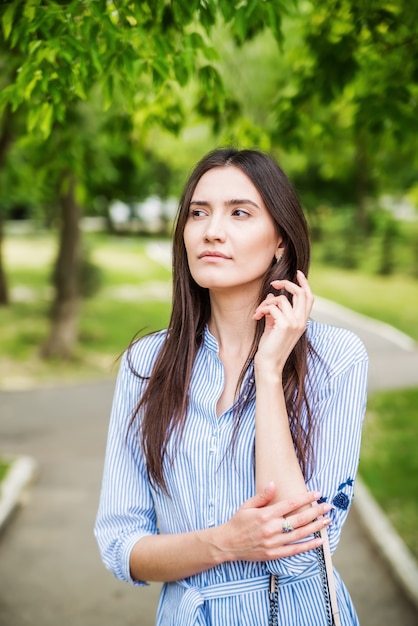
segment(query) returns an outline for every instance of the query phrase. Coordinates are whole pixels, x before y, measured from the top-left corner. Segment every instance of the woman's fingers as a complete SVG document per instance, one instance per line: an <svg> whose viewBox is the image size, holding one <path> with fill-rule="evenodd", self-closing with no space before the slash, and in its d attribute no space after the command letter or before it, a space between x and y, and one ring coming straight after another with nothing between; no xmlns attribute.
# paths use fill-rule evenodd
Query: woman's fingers
<svg viewBox="0 0 418 626"><path fill-rule="evenodd" d="M304 329L308 316L304 314L299 305L296 309L296 302L292 305L285 295L275 296L269 294L271 297L267 299L258 306L253 317L256 320L270 316L272 321L276 321L286 326L293 328L298 328L299 326Z"/></svg>
<svg viewBox="0 0 418 626"><path fill-rule="evenodd" d="M280 290L285 290L289 293L293 295L293 298L297 298L302 296L309 304L313 302L314 298L308 281L304 274L299 269L297 272L297 278L298 284L294 282L287 280L276 280L271 282L271 284L275 289Z"/></svg>
<svg viewBox="0 0 418 626"><path fill-rule="evenodd" d="M332 505L326 502L318 503L317 501L319 497L318 492L308 492L297 497L279 502L273 505L268 505L263 508L263 513L262 522L266 525L266 529L273 535L281 534L285 536L277 538L280 543L291 543L307 537L330 523L330 518L325 516L333 509Z"/></svg>
<svg viewBox="0 0 418 626"><path fill-rule="evenodd" d="M295 511L307 505L311 505L319 500L321 496L320 492L306 491L291 498L283 500L272 506L272 509L274 506L274 514L277 518L286 516L291 514ZM241 508L261 508L267 505L273 498L275 491L274 483L270 483L265 487L263 491L250 498L243 504ZM311 511L313 507L310 507L307 511ZM315 505L319 507L322 505Z"/></svg>
<svg viewBox="0 0 418 626"><path fill-rule="evenodd" d="M322 545L325 541L320 537L314 537L307 540L291 543L287 543L283 545L279 546L273 551L270 554L267 560L274 560L286 557L292 556L315 549ZM311 533L312 535L316 532L316 530Z"/></svg>
<svg viewBox="0 0 418 626"><path fill-rule="evenodd" d="M312 502L311 506L302 510L298 510L303 507L294 507L288 511L282 512L285 503L290 502L293 504L294 500L290 501L285 501L279 502L271 507L277 507L277 515L289 520L293 527L302 526L319 516L328 513L333 507L329 503L325 502L320 503Z"/></svg>
<svg viewBox="0 0 418 626"><path fill-rule="evenodd" d="M261 493L246 501L226 526L231 531L227 533L229 540L230 560L272 560L308 551L321 544L321 540L311 537L316 533L320 531L330 523L329 517L323 517L332 507L327 503L314 503L321 496L316 492L307 492L290 499L279 502L273 505L268 504L271 498L270 486L265 494Z"/></svg>
<svg viewBox="0 0 418 626"><path fill-rule="evenodd" d="M328 517L322 517L312 522L301 527L285 533L282 530L278 536L277 534L276 541L277 547L284 546L298 542L303 541L309 537L320 531L331 523L331 519Z"/></svg>
<svg viewBox="0 0 418 626"><path fill-rule="evenodd" d="M280 319L279 311L291 326L297 326L305 323L312 309L314 298L308 282L306 278L302 272L298 271L297 277L299 284L293 282L288 280L280 280L272 281L271 286L278 290L285 290L292 295L292 304L284 294L276 296L272 294L268 294L266 298L257 308L253 319L261 319L263 316L270 315L275 319Z"/></svg>
<svg viewBox="0 0 418 626"><path fill-rule="evenodd" d="M275 486L273 482L271 482L265 487L263 491L258 493L254 496L246 501L241 507L241 509L262 508L266 506L270 503L274 496L275 492Z"/></svg>
<svg viewBox="0 0 418 626"><path fill-rule="evenodd" d="M287 291L293 295L298 295L301 291L305 292L307 296L312 297L312 292L308 281L305 275L298 269L297 276L298 284L292 281L285 279L280 279L272 281L271 284L275 289L279 290L283 289Z"/></svg>
<svg viewBox="0 0 418 626"><path fill-rule="evenodd" d="M305 533L310 534L307 530L310 524L314 523L315 525L319 526L315 531L329 524L331 520L327 517L322 517L332 509L331 505L327 503L323 503L325 504L313 507L308 511L304 511L293 516L288 516L283 518L280 523L282 532L288 535L289 540L295 540L289 536L294 533L299 529L303 529L303 533L306 537Z"/></svg>

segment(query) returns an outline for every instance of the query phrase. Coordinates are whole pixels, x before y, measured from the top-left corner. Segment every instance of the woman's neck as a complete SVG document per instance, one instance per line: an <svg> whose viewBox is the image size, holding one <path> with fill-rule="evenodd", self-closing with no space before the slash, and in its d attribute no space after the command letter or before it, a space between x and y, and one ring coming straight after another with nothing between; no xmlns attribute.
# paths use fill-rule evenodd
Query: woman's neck
<svg viewBox="0 0 418 626"><path fill-rule="evenodd" d="M236 299L215 297L211 295L211 316L208 325L211 334L217 339L220 351L223 352L226 350L231 354L248 356L254 337L256 323L253 319L253 315L256 307L255 303L249 303L248 299Z"/></svg>

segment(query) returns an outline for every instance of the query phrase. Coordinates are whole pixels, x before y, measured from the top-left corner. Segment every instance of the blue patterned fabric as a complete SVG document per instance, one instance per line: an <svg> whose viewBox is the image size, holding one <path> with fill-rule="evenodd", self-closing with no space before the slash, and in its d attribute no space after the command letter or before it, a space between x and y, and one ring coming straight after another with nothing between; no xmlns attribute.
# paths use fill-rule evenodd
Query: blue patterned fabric
<svg viewBox="0 0 418 626"><path fill-rule="evenodd" d="M170 496L149 486L143 457L134 429L126 430L144 384L130 372L125 354L117 379L109 430L101 496L95 528L95 532L104 564L117 578L139 586L147 582L131 580L129 565L130 551L143 536L160 533L179 533L212 527L227 522L246 499L254 495L255 485L254 455L254 399L242 417L233 453L230 444L233 430L232 407L217 418L216 405L224 385L224 372L215 338L206 330L192 373L189 412L182 439L176 455L174 442L170 442L168 452L173 462L165 464L165 474ZM346 330L311 321L307 325L308 337L315 351L309 358L308 395L316 426L314 442L314 463L307 485L308 490L319 490L327 501L337 504L330 514L333 524L328 528L331 550L335 550L351 503L359 456L361 431L365 408L368 360L364 346L357 336ZM326 623L321 584L316 565L316 552L310 552L271 562L234 562L221 565L181 581L163 585L157 617L157 626L225 625L268 625L268 576L270 572L279 575L279 623L289 626L322 626ZM148 376L165 337L163 331L140 339L134 347L132 357L135 369ZM358 625L354 607L337 573L337 592L343 626ZM243 395L247 392L253 374L249 371L242 390Z"/></svg>

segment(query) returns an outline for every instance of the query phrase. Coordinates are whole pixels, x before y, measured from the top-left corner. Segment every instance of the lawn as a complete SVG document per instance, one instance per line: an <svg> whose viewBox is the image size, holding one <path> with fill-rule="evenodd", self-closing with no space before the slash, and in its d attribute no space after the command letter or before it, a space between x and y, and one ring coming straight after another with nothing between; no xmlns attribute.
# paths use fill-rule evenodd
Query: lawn
<svg viewBox="0 0 418 626"><path fill-rule="evenodd" d="M33 236L11 235L7 237L4 254L13 303L0 309L0 388L20 388L41 383L51 383L105 376L114 377L117 369L117 358L139 330L157 330L166 326L169 318L171 285L170 274L164 255L148 255L150 240L136 237L114 237L89 233L86 238L92 261L100 267L103 283L97 294L84 301L80 324L80 342L73 360L68 363L41 361L38 350L48 331L48 311L52 295L49 280L55 252L54 238L46 233ZM417 417L418 390L404 390L375 395L370 398L364 433L360 469L362 477L414 553L418 557L417 533L418 517L416 481L418 474L416 444L418 440ZM340 269L314 262L309 276L314 293L394 326L418 340L418 281L401 274L393 277L383 277Z"/></svg>
<svg viewBox="0 0 418 626"><path fill-rule="evenodd" d="M370 399L364 428L360 467L360 474L379 503L414 555L418 558L418 456L417 452L418 434L417 408L418 404L418 389L414 388L399 391L383 392L373 395Z"/></svg>
<svg viewBox="0 0 418 626"><path fill-rule="evenodd" d="M6 239L5 252L5 262L12 302L10 306L0 308L0 388L29 386L33 384L114 375L116 359L139 330L156 330L166 327L169 317L171 291L170 272L164 263L153 260L146 252L150 241L126 237L114 238L90 233L86 238L92 261L100 267L103 285L93 297L84 300L80 324L80 341L72 361L66 363L42 361L39 357L39 348L48 333L48 315L52 294L49 282L55 250L52 236L10 236Z"/></svg>
<svg viewBox="0 0 418 626"><path fill-rule="evenodd" d="M5 461L0 458L0 484L5 477L9 469L10 465L11 464Z"/></svg>
<svg viewBox="0 0 418 626"><path fill-rule="evenodd" d="M391 325L418 341L418 280L404 275L382 276L356 272L318 264L313 264L310 274L310 282L314 293L370 317Z"/></svg>

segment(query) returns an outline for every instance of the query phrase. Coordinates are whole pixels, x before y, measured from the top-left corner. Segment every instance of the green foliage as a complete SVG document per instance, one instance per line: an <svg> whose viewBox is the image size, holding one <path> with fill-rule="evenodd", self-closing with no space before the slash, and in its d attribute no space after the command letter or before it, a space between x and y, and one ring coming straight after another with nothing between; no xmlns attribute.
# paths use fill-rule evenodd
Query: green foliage
<svg viewBox="0 0 418 626"><path fill-rule="evenodd" d="M95 84L100 86L105 107L113 106L116 94L130 110L134 110L136 94L141 91L141 81L151 79L151 100L158 97L162 86L173 94L174 82L184 86L196 72L201 72L203 95L209 86L221 91L221 86L215 68L207 65L207 60L213 61L217 54L204 35L210 32L220 16L231 25L232 34L242 43L270 25L276 36L280 37L280 17L285 4L277 0L266 3L234 1L187 2L181 1L168 5L162 0L151 3L135 3L125 0L114 3L101 0L85 3L73 0L63 6L60 2L34 0L22 10L18 1L0 5L0 18L3 34L2 48L20 57L19 71L0 95L0 105L10 102L14 111L25 103L30 103L27 113L27 127L29 132L37 132L45 139L56 124L68 123L73 103L78 100L86 100ZM162 115L159 122L165 123Z"/></svg>
<svg viewBox="0 0 418 626"><path fill-rule="evenodd" d="M418 399L418 389L408 389L374 394L369 400L364 430L360 464L360 473L389 518L414 554L418 558L418 545L416 529L418 522L418 502L416 496L416 478L418 474L418 458L416 452L416 443L418 439L418 422L416 418L416 410Z"/></svg>
<svg viewBox="0 0 418 626"><path fill-rule="evenodd" d="M0 5L0 115L10 109L12 113L14 141L18 146L10 162L12 171L2 175L8 190L18 181L20 187L32 189L16 172L25 155L29 154L37 194L29 206L49 206L55 212L54 197L64 174L75 176L83 203L88 203L100 189L123 188L127 178L119 173L121 167L130 167L136 174L141 164L136 162L136 156L145 151L147 134L156 124L178 134L185 122L183 89L192 79L196 87L195 102L201 115L210 117L217 128L237 114L236 99L226 94L219 72L219 54L210 37L220 22L226 23L233 38L241 45L268 27L279 41L281 18L288 3L278 0L260 3L253 0L179 0L172 4L163 0L135 3L129 0L81 2L70 0L64 4L56 0L31 0L30 4L13 0ZM14 201L11 193L8 203Z"/></svg>
<svg viewBox="0 0 418 626"><path fill-rule="evenodd" d="M357 268L370 275L390 276L398 273L416 277L417 263L418 222L397 220L391 211L377 207L370 207L367 214L368 224L368 238L364 237L356 220L357 214L356 208L351 205L334 209L325 205L318 207L314 215L309 215L310 226L313 233L313 250L314 258L324 264L331 265L336 268L352 269Z"/></svg>
<svg viewBox="0 0 418 626"><path fill-rule="evenodd" d="M223 52L226 82L234 88L239 76L238 98L244 116L270 132L270 148L285 165L310 210L322 203L337 205L350 203L359 207L382 190L403 192L415 183L418 165L416 145L418 122L416 107L418 92L417 70L418 44L416 36L417 10L416 2L387 3L383 7L379 0L368 2L361 0L327 0L319 4L311 1L299 2L297 8L283 18L284 39L279 51L267 33L240 50L233 48L225 37ZM366 235L367 219L364 225Z"/></svg>
<svg viewBox="0 0 418 626"><path fill-rule="evenodd" d="M313 2L215 0L139 3L98 1L83 3L73 0L66 3L36 0L23 6L17 0L0 5L2 68L0 87L0 108L8 103L23 120L35 149L26 143L38 175L46 180L40 191L55 182L65 166L75 171L87 203L93 189L124 187L127 177L118 181L118 171L125 166L137 167L136 156L144 151L150 130L158 124L177 134L189 118L192 111L212 119L219 142L261 146L283 158L311 210L320 202L355 204L382 185L406 188L414 183L417 166L416 135L417 55L415 3L392 3L327 0L319 6ZM183 89L193 83L193 92Z"/></svg>

